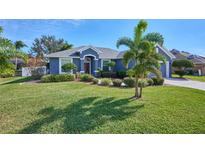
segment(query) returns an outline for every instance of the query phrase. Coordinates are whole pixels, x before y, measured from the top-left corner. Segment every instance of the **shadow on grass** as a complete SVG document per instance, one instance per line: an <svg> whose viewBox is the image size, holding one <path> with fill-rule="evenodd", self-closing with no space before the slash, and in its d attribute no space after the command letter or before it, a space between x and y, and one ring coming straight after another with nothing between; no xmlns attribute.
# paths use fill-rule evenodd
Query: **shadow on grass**
<svg viewBox="0 0 205 154"><path fill-rule="evenodd" d="M132 106L129 105L129 99L117 99L117 100L112 97L104 99L101 99L97 97L86 97L88 98L81 99L78 101L70 105L63 109L54 109L53 107L49 107L41 110L38 114L37 116L40 115L44 115L44 118L42 118L32 123L27 127L20 131L19 133L41 133L40 129L42 128L40 127L46 126L57 120L63 120L63 125L59 126L61 131L61 133L72 133L70 134L77 133L75 134L81 133L85 133L98 127L102 125L108 121L122 120L125 119L133 114L140 109L144 107L144 105L140 105Z"/></svg>
<svg viewBox="0 0 205 154"><path fill-rule="evenodd" d="M15 79L11 81L7 81L1 84L3 85L7 84L20 83L26 82L34 79L31 77L20 77L22 78Z"/></svg>

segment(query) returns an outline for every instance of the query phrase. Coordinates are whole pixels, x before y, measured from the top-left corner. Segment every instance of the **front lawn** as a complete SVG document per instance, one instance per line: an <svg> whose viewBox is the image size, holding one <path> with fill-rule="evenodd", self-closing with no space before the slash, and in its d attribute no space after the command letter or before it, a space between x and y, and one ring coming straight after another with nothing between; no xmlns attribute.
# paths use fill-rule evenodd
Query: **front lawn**
<svg viewBox="0 0 205 154"><path fill-rule="evenodd" d="M183 78L197 81L205 82L205 76L197 76L189 75L185 75ZM180 78L179 77L179 76L175 74L173 74L172 77Z"/></svg>
<svg viewBox="0 0 205 154"><path fill-rule="evenodd" d="M143 98L139 100L130 100L129 98L133 96L134 90L133 88L112 88L93 85L89 85L88 83L72 82L50 83L27 83L21 84L13 82L12 83L2 84L0 86L0 133L205 133L205 92L198 90L186 88L170 86L166 86L148 87L144 89Z"/></svg>

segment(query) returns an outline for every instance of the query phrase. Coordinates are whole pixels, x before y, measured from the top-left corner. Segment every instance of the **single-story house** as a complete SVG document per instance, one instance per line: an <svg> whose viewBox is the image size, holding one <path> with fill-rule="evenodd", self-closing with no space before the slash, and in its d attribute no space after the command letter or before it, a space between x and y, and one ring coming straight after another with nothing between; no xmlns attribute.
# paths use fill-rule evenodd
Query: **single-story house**
<svg viewBox="0 0 205 154"><path fill-rule="evenodd" d="M50 70L50 74L60 74L65 73L61 67L65 64L70 62L76 64L77 68L76 72L83 73L87 73L91 74L95 76L98 69L100 69L106 71L109 69L107 65L109 61L115 61L115 67L114 65L113 71L122 71L127 69L123 64L122 59L125 52L126 51L119 52L115 50L108 48L101 47L97 47L89 45L90 46L82 46L63 51L58 52L49 54L47 57L49 58ZM167 78L171 77L171 66L172 62L175 57L173 54L163 47L156 45L156 51L164 56L166 60L166 63L161 64L161 68L162 76ZM128 69L132 67L135 64L131 61L128 66Z"/></svg>
<svg viewBox="0 0 205 154"><path fill-rule="evenodd" d="M194 75L204 76L205 74L205 57L197 55L194 55L188 52L184 51L180 51L176 49L172 49L170 52L176 57L176 60L179 60L184 59L189 60L193 62L194 66L191 70L191 73Z"/></svg>

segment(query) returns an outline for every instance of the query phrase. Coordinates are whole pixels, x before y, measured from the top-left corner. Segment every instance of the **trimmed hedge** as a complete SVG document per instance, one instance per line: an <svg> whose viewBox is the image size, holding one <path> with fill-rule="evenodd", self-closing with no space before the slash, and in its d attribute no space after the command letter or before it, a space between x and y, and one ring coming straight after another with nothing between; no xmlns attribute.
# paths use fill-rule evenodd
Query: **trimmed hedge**
<svg viewBox="0 0 205 154"><path fill-rule="evenodd" d="M152 78L153 82L153 85L163 85L164 83L164 79L162 78Z"/></svg>
<svg viewBox="0 0 205 154"><path fill-rule="evenodd" d="M105 86L109 86L112 82L112 80L108 78L105 78L101 79L100 85Z"/></svg>
<svg viewBox="0 0 205 154"><path fill-rule="evenodd" d="M87 82L92 82L92 81L94 78L92 75L88 74L81 74L80 77L80 81Z"/></svg>
<svg viewBox="0 0 205 154"><path fill-rule="evenodd" d="M46 83L47 82L61 82L70 81L74 81L75 77L74 75L70 74L61 74L55 75L51 74L53 75L46 75L41 77L41 81Z"/></svg>
<svg viewBox="0 0 205 154"><path fill-rule="evenodd" d="M134 87L135 86L135 82L134 78L128 77L127 77L123 79L124 84L128 87Z"/></svg>
<svg viewBox="0 0 205 154"><path fill-rule="evenodd" d="M125 71L117 71L116 73L117 77L122 79L126 77L127 77L127 72Z"/></svg>
<svg viewBox="0 0 205 154"><path fill-rule="evenodd" d="M122 80L120 79L113 79L112 82L113 82L113 86L118 87L120 87L122 83Z"/></svg>

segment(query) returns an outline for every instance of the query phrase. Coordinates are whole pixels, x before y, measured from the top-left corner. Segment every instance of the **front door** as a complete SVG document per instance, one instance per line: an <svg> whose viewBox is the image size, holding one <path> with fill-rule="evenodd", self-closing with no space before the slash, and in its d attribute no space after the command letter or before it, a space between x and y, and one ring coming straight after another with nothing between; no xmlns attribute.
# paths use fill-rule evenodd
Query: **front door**
<svg viewBox="0 0 205 154"><path fill-rule="evenodd" d="M84 63L84 72L88 74L90 74L90 64L88 63Z"/></svg>

